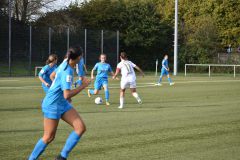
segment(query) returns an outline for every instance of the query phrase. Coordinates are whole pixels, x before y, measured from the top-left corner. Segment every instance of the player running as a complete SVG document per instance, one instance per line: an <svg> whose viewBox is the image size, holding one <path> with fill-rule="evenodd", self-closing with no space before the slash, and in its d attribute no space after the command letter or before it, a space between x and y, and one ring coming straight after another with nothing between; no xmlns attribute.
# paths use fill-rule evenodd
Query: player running
<svg viewBox="0 0 240 160"><path fill-rule="evenodd" d="M44 133L42 138L38 141L33 150L28 160L37 160L39 156L43 153L48 144L52 142L55 136L60 119L61 119L73 127L74 131L70 134L59 156L57 156L56 160L66 160L69 154L76 145L85 131L86 131L85 125L83 121L78 113L73 107L71 103L71 98L76 95L89 85L90 80L84 78L82 85L75 89L71 90L72 82L73 84L74 68L79 61L81 57L81 50L79 47L69 48L67 62L61 63L66 66L59 67L56 71L56 75L54 80L48 92L43 101L42 105L42 109L44 116Z"/></svg>
<svg viewBox="0 0 240 160"><path fill-rule="evenodd" d="M127 56L125 52L121 52L120 57L121 61L117 66L116 72L113 77L115 79L120 71L121 71L122 76L120 86L120 106L117 108L122 109L124 105L124 101L125 93L126 88L130 88L131 91L134 98L136 98L137 102L140 104L142 104L142 101L139 96L136 90L136 77L135 73L134 68L138 70L142 75L144 78L144 74L143 72L138 66L127 59Z"/></svg>
<svg viewBox="0 0 240 160"><path fill-rule="evenodd" d="M77 86L78 84L79 86L82 84L82 80L83 80L87 72L87 69L85 64L84 63L84 57L82 57L79 62L76 66L76 71L78 75L79 79L74 83L75 89Z"/></svg>
<svg viewBox="0 0 240 160"><path fill-rule="evenodd" d="M45 93L47 93L52 83L52 80L50 78L51 73L54 72L54 71L57 67L57 62L58 58L56 54L51 54L50 56L49 54L48 60L47 58L46 64L41 70L39 73L39 78L42 83L42 87Z"/></svg>
<svg viewBox="0 0 240 160"><path fill-rule="evenodd" d="M97 71L96 80L95 78L94 87L94 91L93 89L89 89L88 92L88 96L91 97L91 95L97 95L103 86L105 93L106 105L110 105L109 101L109 97L108 80L108 73L110 72L113 77L114 74L111 67L107 62L106 64L106 54L104 54L102 53L99 58L100 60L100 62L96 63L94 67L91 72L91 79L94 80L94 71Z"/></svg>
<svg viewBox="0 0 240 160"><path fill-rule="evenodd" d="M162 64L161 73L158 83L155 85L159 86L163 86L162 85L161 81L162 83L162 77L165 75L167 75L169 84L170 84L170 86L174 85L174 84L171 79L169 75L169 71L168 60L168 55L165 55L163 61L162 59Z"/></svg>

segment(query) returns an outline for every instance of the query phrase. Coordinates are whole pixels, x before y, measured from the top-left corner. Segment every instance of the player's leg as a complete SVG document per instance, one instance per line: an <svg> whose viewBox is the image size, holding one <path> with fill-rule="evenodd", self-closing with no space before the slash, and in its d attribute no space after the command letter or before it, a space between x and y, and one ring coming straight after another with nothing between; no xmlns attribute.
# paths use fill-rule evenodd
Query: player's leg
<svg viewBox="0 0 240 160"><path fill-rule="evenodd" d="M168 81L170 85L174 85L174 84L171 79L169 73L167 73L167 75Z"/></svg>
<svg viewBox="0 0 240 160"><path fill-rule="evenodd" d="M162 70L157 84L155 85L160 86L162 86L162 78L164 74L163 70Z"/></svg>
<svg viewBox="0 0 240 160"><path fill-rule="evenodd" d="M117 108L122 109L124 105L125 93L126 88L130 85L129 84L128 82L121 81L120 84L120 106Z"/></svg>
<svg viewBox="0 0 240 160"><path fill-rule="evenodd" d="M101 81L98 79L96 79L94 83L94 89L88 89L88 97L91 97L91 95L95 95L99 94L99 90L101 89L102 85Z"/></svg>
<svg viewBox="0 0 240 160"><path fill-rule="evenodd" d="M72 131L67 140L60 154L57 158L56 160L60 160L65 158L65 159L67 158L69 154L79 141L81 137L84 133L86 130L85 124L84 123L77 111L73 108L63 114L62 119L63 120L67 123L73 127L74 131Z"/></svg>
<svg viewBox="0 0 240 160"><path fill-rule="evenodd" d="M59 121L59 120L44 118L44 134L42 138L38 141L33 150L28 160L34 160L38 159L38 158L43 152L49 143L51 143L54 139L56 132Z"/></svg>
<svg viewBox="0 0 240 160"><path fill-rule="evenodd" d="M138 94L136 90L136 87L131 86L133 87L131 87L130 85L130 89L133 96L137 101L139 104L142 104L142 101Z"/></svg>
<svg viewBox="0 0 240 160"><path fill-rule="evenodd" d="M108 82L106 81L104 81L103 86L105 93L106 105L110 105L109 100L109 93Z"/></svg>
<svg viewBox="0 0 240 160"><path fill-rule="evenodd" d="M77 86L81 86L82 84L82 82L84 78L83 76L79 76L78 80L76 81L75 81L74 85L76 89Z"/></svg>
<svg viewBox="0 0 240 160"><path fill-rule="evenodd" d="M120 106L117 108L122 109L124 105L125 92L125 89L120 89Z"/></svg>

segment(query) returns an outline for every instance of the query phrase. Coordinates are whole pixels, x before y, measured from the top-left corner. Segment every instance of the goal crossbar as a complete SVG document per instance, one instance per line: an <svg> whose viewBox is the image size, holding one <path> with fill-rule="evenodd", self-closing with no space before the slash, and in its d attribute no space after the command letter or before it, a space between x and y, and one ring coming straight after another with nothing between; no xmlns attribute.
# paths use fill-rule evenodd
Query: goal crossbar
<svg viewBox="0 0 240 160"><path fill-rule="evenodd" d="M199 66L208 67L208 74L210 78L211 74L211 67L233 67L234 75L232 76L236 77L236 67L240 67L240 65L226 64L185 64L185 76L187 76L187 66Z"/></svg>

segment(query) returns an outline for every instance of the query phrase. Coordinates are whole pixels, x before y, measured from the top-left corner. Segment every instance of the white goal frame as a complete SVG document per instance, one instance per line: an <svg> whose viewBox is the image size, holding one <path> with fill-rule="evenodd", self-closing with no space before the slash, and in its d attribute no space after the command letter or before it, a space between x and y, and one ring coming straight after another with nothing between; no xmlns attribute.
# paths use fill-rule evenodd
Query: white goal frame
<svg viewBox="0 0 240 160"><path fill-rule="evenodd" d="M211 77L211 68L212 66L217 67L233 67L234 74L233 72L234 79L236 76L236 67L240 67L240 65L236 65L226 64L185 64L185 78L187 75L187 66L201 66L208 67L208 76Z"/></svg>
<svg viewBox="0 0 240 160"><path fill-rule="evenodd" d="M42 69L44 67L42 66L36 66L35 69L35 73L34 74L36 78L38 75L38 69Z"/></svg>

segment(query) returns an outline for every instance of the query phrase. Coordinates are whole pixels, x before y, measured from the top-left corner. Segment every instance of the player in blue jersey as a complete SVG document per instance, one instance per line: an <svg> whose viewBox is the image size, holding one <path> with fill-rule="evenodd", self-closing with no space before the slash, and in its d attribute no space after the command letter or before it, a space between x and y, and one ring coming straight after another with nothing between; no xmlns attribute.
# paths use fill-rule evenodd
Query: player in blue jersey
<svg viewBox="0 0 240 160"><path fill-rule="evenodd" d="M39 73L39 78L42 83L42 87L45 93L47 93L52 83L52 79L51 81L50 76L54 71L57 67L57 62L58 58L56 54L52 54L50 55L49 56L47 62L46 60L46 65L43 67Z"/></svg>
<svg viewBox="0 0 240 160"><path fill-rule="evenodd" d="M162 78L165 74L168 78L168 80L170 85L174 85L174 84L171 79L169 75L169 71L168 60L168 55L165 55L163 60L162 61L162 65L160 77L158 83L155 85L159 86L163 86L162 85L161 81L162 83Z"/></svg>
<svg viewBox="0 0 240 160"><path fill-rule="evenodd" d="M68 52L69 52L68 56L67 61L63 62L60 66L56 71L55 78L49 90L42 103L42 109L44 117L44 132L43 136L37 143L28 159L29 160L37 160L39 156L43 153L48 144L52 142L55 136L60 118L67 123L75 130L71 133L66 141L65 145L59 155L55 160L66 160L69 154L76 145L85 131L86 131L85 125L82 119L78 113L73 107L71 103L71 98L75 96L90 84L90 80L85 78L82 83L82 85L76 88L71 90L72 82L73 84L74 69L75 65L79 62L82 52L80 47L73 47L75 48L70 48Z"/></svg>
<svg viewBox="0 0 240 160"><path fill-rule="evenodd" d="M78 75L79 78L74 84L76 88L77 86L82 84L82 80L83 80L87 72L87 69L85 64L84 63L84 57L82 57L79 62L76 66L76 71Z"/></svg>
<svg viewBox="0 0 240 160"><path fill-rule="evenodd" d="M111 67L107 62L106 64L106 55L102 53L100 56L100 62L96 63L93 69L92 68L91 77L92 81L94 78L94 71L97 71L97 73L94 85L94 91L93 89L89 89L88 91L88 95L90 98L92 94L97 95L103 86L105 93L106 105L110 105L109 101L109 97L108 80L108 73L110 72L113 77L114 75L114 74Z"/></svg>

